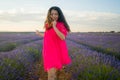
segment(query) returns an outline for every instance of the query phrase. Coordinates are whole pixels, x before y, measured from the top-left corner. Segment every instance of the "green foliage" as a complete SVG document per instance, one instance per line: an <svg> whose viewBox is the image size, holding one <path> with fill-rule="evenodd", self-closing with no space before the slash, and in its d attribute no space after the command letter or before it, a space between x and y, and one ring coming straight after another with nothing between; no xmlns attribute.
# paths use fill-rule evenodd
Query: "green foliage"
<svg viewBox="0 0 120 80"><path fill-rule="evenodd" d="M78 80L120 80L120 73L117 71L118 70L108 65L100 64L102 65L93 65L92 67L92 65L88 67L79 73Z"/></svg>
<svg viewBox="0 0 120 80"><path fill-rule="evenodd" d="M98 52L101 52L105 54L114 56L120 60L120 53L119 52L115 52L113 49L109 48L104 48L100 46L95 46L85 43L86 42L77 41L70 39L69 40L76 42L78 44L80 44L90 48L90 49L94 50Z"/></svg>
<svg viewBox="0 0 120 80"><path fill-rule="evenodd" d="M114 56L120 60L120 53L116 52L114 52L114 50L110 48L103 48L100 46L94 46L87 44L86 44L83 42L84 43L80 42L76 42L78 43L88 47L93 50L98 51L96 52L101 52L105 54Z"/></svg>
<svg viewBox="0 0 120 80"><path fill-rule="evenodd" d="M30 48L27 48L29 52L30 50L29 54L34 58L34 61L36 61L40 60L41 54L41 52L37 49L29 47Z"/></svg>
<svg viewBox="0 0 120 80"><path fill-rule="evenodd" d="M9 80L7 79L12 80L16 80L17 78L24 77L25 73L25 68L23 64L16 61L16 60L8 58L4 58L2 63L3 63L1 67L0 65L0 80Z"/></svg>
<svg viewBox="0 0 120 80"><path fill-rule="evenodd" d="M13 50L15 47L16 49L16 44L14 43L7 43L4 45L0 46L0 52L5 52Z"/></svg>

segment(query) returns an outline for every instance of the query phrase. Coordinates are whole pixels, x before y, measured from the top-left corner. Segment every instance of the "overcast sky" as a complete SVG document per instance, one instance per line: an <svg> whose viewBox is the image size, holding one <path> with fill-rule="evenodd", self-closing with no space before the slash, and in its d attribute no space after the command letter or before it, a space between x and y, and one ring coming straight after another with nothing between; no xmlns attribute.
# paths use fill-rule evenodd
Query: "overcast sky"
<svg viewBox="0 0 120 80"><path fill-rule="evenodd" d="M69 25L70 25L71 31L76 32L86 32L93 31L91 32L102 31L120 31L120 0L0 0L0 32L3 31L34 31L37 29L41 31L44 31L43 27L44 21L45 21L48 9L52 6L57 6L61 8L64 14Z"/></svg>

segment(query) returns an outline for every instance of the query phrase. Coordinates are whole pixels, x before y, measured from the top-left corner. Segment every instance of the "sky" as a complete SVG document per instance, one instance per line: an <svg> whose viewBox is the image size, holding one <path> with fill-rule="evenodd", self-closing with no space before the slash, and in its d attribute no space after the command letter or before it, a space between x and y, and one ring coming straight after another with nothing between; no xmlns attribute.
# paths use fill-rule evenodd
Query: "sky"
<svg viewBox="0 0 120 80"><path fill-rule="evenodd" d="M40 31L44 31L43 27L49 7L56 6L60 7L69 25L72 32L103 32L116 31L116 32L120 31L120 0L0 0L0 32L7 31L13 32L11 31L18 32L27 32L39 30Z"/></svg>

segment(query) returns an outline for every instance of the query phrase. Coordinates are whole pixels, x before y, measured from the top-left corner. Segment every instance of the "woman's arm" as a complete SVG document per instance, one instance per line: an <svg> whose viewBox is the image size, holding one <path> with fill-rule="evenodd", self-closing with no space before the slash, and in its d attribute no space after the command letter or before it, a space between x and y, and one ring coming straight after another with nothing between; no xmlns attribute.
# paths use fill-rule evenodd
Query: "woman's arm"
<svg viewBox="0 0 120 80"><path fill-rule="evenodd" d="M56 21L53 21L53 28L58 36L59 36L61 40L65 40L65 35L56 28Z"/></svg>
<svg viewBox="0 0 120 80"><path fill-rule="evenodd" d="M36 34L39 36L44 37L44 33L40 33L37 29L36 32Z"/></svg>

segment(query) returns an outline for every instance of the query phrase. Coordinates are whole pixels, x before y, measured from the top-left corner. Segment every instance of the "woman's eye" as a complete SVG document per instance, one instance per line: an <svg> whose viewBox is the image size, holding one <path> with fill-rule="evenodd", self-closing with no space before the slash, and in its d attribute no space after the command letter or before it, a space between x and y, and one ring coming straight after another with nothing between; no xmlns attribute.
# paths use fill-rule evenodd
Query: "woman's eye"
<svg viewBox="0 0 120 80"><path fill-rule="evenodd" d="M54 14L57 15L59 14Z"/></svg>
<svg viewBox="0 0 120 80"><path fill-rule="evenodd" d="M51 16L55 15L59 15L57 14L51 14Z"/></svg>
<svg viewBox="0 0 120 80"><path fill-rule="evenodd" d="M54 14L51 14L52 17Z"/></svg>

